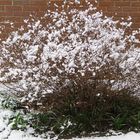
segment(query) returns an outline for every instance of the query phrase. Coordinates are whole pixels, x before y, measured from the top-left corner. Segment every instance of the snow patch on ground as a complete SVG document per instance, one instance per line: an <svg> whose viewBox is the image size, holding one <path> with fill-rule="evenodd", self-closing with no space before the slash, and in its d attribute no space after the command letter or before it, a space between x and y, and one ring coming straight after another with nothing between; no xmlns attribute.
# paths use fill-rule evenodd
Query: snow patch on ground
<svg viewBox="0 0 140 140"><path fill-rule="evenodd" d="M31 135L33 131L33 129L31 128L29 128L25 131L17 130L13 130L11 129L12 127L10 123L9 122L9 118L10 118L17 112L12 111L8 109L3 109L3 107L1 107L1 105L0 106L0 140L43 140L45 139L40 136L36 137L32 135ZM1 103L3 100L4 99L0 96L0 104L2 104Z"/></svg>
<svg viewBox="0 0 140 140"><path fill-rule="evenodd" d="M137 134L133 132L130 132L130 133L117 136L102 137L92 137L78 138L74 138L71 140L134 140L132 139L136 140L140 140L140 133L137 133Z"/></svg>
<svg viewBox="0 0 140 140"><path fill-rule="evenodd" d="M28 133L28 131L26 132L19 130L11 130L11 126L7 123L9 123L9 119L13 114L15 112L9 111L11 110L0 109L0 140L43 140L43 138L39 137L35 137L30 134L30 130Z"/></svg>
<svg viewBox="0 0 140 140"><path fill-rule="evenodd" d="M53 139L49 137L47 138L42 138L42 135L41 135L37 137L36 137L32 135L34 130L31 128L29 128L29 129L25 131L17 130L13 130L11 129L11 125L9 123L9 118L14 115L15 112L12 111L7 109L2 109L4 108L0 107L0 140L57 140L57 137L53 138ZM138 133L130 132L130 133L118 135L119 136L112 136L96 137L90 137L76 138L70 139L73 140L132 140L132 139L136 140L140 140L140 133ZM0 103L3 100L0 96Z"/></svg>

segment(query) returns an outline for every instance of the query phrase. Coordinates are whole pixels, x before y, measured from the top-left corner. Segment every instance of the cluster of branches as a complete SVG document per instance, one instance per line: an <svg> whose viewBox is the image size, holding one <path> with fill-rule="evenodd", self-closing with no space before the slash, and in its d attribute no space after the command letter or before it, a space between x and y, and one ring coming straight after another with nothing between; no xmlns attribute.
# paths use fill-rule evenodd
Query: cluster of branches
<svg viewBox="0 0 140 140"><path fill-rule="evenodd" d="M140 81L140 49L136 47L135 43L139 43L135 36L140 32L134 31L130 34L125 34L125 32L130 23L119 23L119 21L113 21L112 18L104 17L102 13L97 11L91 4L86 10L79 10L72 8L67 11L63 10L61 12L57 11L46 11L46 14L42 17L29 16L31 17L25 21L24 25L16 31L12 32L8 38L1 43L0 52L0 82L5 85L10 89L18 96L21 97L21 101L32 102L36 101L37 104L41 103L41 99L46 97L47 94L62 90L64 86L75 84L92 82L95 83L95 87L102 85L106 86L106 88L114 90L128 89L139 95ZM123 26L117 27L118 23Z"/></svg>

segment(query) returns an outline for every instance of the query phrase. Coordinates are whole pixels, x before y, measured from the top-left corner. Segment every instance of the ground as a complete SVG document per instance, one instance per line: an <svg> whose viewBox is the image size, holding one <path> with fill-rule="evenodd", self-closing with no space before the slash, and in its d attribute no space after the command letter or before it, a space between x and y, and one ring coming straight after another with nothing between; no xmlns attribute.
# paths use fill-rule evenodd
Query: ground
<svg viewBox="0 0 140 140"><path fill-rule="evenodd" d="M20 130L11 130L11 125L8 125L8 120L9 122L8 118L12 115L13 115L13 112L9 110L5 109L0 109L0 115L1 113L0 118L0 140L46 140L43 138L40 137L42 136L34 137L36 136L32 136L33 130L32 128L29 128L28 131L25 132ZM94 137L78 138L73 138L73 140L93 140L91 139L96 140L132 140L132 139L136 140L140 140L140 133L137 134L133 132L130 132L130 133L118 135L119 136L98 137ZM50 138L48 138L48 140L53 140Z"/></svg>
<svg viewBox="0 0 140 140"><path fill-rule="evenodd" d="M43 136L38 136L36 137L32 135L34 132L34 131L30 126L25 132L20 130L12 130L11 127L12 124L9 124L9 118L17 113L17 112L12 111L9 109L5 109L0 105L0 140L57 140L57 137L53 138L53 139L49 137L48 138L48 139L41 138L44 136L42 135ZM96 137L92 137L76 138L71 139L73 140L132 140L132 139L136 140L140 140L140 133L128 132L130 133L125 134L121 134L113 136ZM1 103L4 99L3 100L3 96L0 96L0 103L1 105ZM1 86L0 91L4 92L4 90L5 88ZM111 132L114 134L115 134L115 132Z"/></svg>

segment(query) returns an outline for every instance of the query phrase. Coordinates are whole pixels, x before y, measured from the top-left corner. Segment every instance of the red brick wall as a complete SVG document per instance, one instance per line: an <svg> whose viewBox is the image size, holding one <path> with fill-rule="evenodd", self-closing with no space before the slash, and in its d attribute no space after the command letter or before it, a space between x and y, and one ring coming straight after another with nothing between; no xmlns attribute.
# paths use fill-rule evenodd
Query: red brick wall
<svg viewBox="0 0 140 140"><path fill-rule="evenodd" d="M97 0L99 1L98 8L103 10L106 15L111 16L115 16L116 19L119 19L123 17L125 18L129 18L127 17L130 16L132 17L133 24L133 28L140 28L140 0Z"/></svg>
<svg viewBox="0 0 140 140"><path fill-rule="evenodd" d="M34 13L38 15L43 15L43 14L49 5L48 6L49 0L0 0L0 21L1 25L6 25L6 29L2 31L2 33L0 35L0 39L2 39L6 37L7 35L11 30L11 29L8 24L4 24L6 23L4 22L8 20L14 22L15 26L14 30L15 29L16 31L16 28L20 26L23 22L23 19L27 18L31 13Z"/></svg>
<svg viewBox="0 0 140 140"><path fill-rule="evenodd" d="M19 23L22 22L22 19L28 16L30 13L35 12L39 15L43 14L43 13L47 7L54 9L53 8L53 3L56 2L61 8L61 2L64 0L0 0L0 21L7 20L11 20L15 22L15 23ZM98 3L98 8L103 10L106 15L110 16L114 16L117 18L132 16L133 20L134 18L134 23L136 27L140 27L140 0L96 0L100 3ZM52 4L49 4L49 1L52 1ZM92 2L95 0L89 0ZM80 0L83 1L85 0Z"/></svg>
<svg viewBox="0 0 140 140"><path fill-rule="evenodd" d="M10 20L12 21L18 26L21 24L24 18L28 17L29 14L34 12L38 15L43 15L44 11L49 8L53 9L54 8L53 4L56 3L58 4L60 9L61 9L62 2L65 0L0 0L0 22L2 22L6 20ZM130 16L133 18L133 23L134 21L133 27L136 28L140 27L140 0L97 0L98 2L97 7L102 10L103 10L104 14L108 16L115 16L116 19L120 19L121 17L125 17L126 19L129 15ZM85 6L84 1L86 0L81 0L81 4L84 6ZM95 0L89 0L92 2ZM49 2L49 1L51 1L50 5Z"/></svg>
<svg viewBox="0 0 140 140"><path fill-rule="evenodd" d="M28 17L29 14L33 12L36 12L38 15L43 13L47 7L46 7L48 3L48 0L0 0L0 20L1 22L5 20L10 20L16 23L20 23L24 20L22 19Z"/></svg>

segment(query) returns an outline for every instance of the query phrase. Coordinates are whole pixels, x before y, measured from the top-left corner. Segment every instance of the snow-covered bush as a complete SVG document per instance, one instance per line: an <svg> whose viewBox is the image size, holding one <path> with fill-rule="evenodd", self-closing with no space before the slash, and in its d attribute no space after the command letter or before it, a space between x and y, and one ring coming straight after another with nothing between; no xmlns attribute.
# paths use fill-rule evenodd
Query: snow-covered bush
<svg viewBox="0 0 140 140"><path fill-rule="evenodd" d="M0 82L12 89L16 95L21 97L22 101L41 103L42 98L45 98L47 93L53 93L68 85L91 82L95 83L95 88L101 86L105 86L110 89L119 90L123 88L131 90L138 94L139 92L140 74L139 76L140 68L140 49L136 47L135 43L139 43L135 36L138 32L135 31L130 34L125 34L125 31L130 24L131 23L120 23L121 28L117 27L119 21L113 21L112 18L104 17L102 13L97 11L91 4L87 10L78 10L75 8L70 8L67 11L63 10L61 12L57 11L46 11L46 14L42 17L36 17L32 16L27 20L25 20L25 25L24 25L16 31L11 33L7 39L1 43L0 52Z"/></svg>

